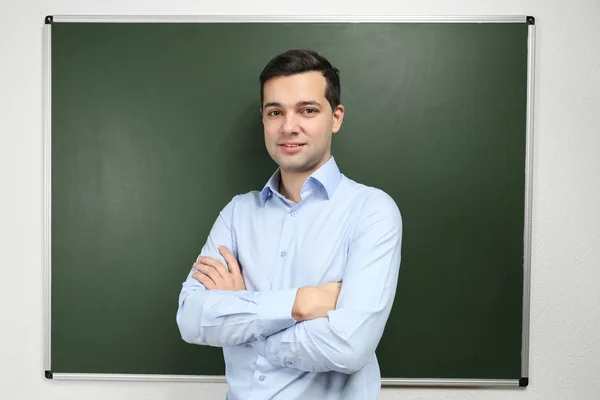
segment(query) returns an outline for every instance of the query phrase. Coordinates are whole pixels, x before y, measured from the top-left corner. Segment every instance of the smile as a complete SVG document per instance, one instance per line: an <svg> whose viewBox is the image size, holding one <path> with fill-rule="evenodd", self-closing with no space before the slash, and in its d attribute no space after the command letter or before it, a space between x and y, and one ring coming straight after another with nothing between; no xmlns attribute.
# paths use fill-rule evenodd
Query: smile
<svg viewBox="0 0 600 400"><path fill-rule="evenodd" d="M300 151L304 144L280 144L279 147L281 147L284 152L289 153L294 153Z"/></svg>

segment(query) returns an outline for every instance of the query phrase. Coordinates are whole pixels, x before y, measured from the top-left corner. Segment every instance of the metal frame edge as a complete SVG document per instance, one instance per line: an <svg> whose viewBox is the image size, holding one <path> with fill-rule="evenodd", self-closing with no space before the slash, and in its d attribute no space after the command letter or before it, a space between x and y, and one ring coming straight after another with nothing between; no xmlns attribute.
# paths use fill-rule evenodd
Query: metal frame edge
<svg viewBox="0 0 600 400"><path fill-rule="evenodd" d="M43 241L43 250L44 292L43 296L44 302L44 371L51 371L51 27L51 23L44 26L44 71L43 140L43 229L44 236Z"/></svg>
<svg viewBox="0 0 600 400"><path fill-rule="evenodd" d="M162 17L142 16L53 16L53 22L287 22L423 22L483 22L516 23L527 22L527 16L485 17L329 17L257 16L166 16ZM51 371L51 30L52 24L46 24L44 28L44 130L44 180L43 184L44 198L44 236L43 251L44 285L44 370ZM525 221L524 254L522 353L521 371L523 377L528 377L529 367L529 338L531 251L531 225L533 158L533 115L535 54L535 25L528 25L528 40L526 150ZM133 374L97 374L53 373L53 380L75 380L98 381L110 380L125 381L207 382L226 383L225 376L209 376ZM382 386L462 387L519 387L519 380L453 379L416 379L382 378Z"/></svg>
<svg viewBox="0 0 600 400"><path fill-rule="evenodd" d="M215 383L226 383L225 376L217 375L213 376L191 375L175 375L153 374L123 374L69 373L53 373L53 379L58 380L101 381L148 382L152 381L157 382L192 382Z"/></svg>
<svg viewBox="0 0 600 400"><path fill-rule="evenodd" d="M528 25L528 55L527 78L526 144L525 198L524 254L523 283L522 335L521 368L521 376L525 378L529 378L529 355L530 311L531 269L531 264L532 220L533 176L533 145L534 131L533 127L535 63L535 36L536 24Z"/></svg>
<svg viewBox="0 0 600 400"><path fill-rule="evenodd" d="M233 22L360 22L383 23L389 22L420 23L527 23L527 16L523 15L489 16L365 16L301 16L253 15L172 15L157 16L149 15L131 15L127 16L109 15L54 15L53 22L65 23L72 22L170 22L177 23L210 22L220 23Z"/></svg>
<svg viewBox="0 0 600 400"><path fill-rule="evenodd" d="M494 388L505 387L519 387L519 379L508 379L504 380L500 379L443 379L425 378L415 379L393 378L382 378L382 387L433 387L437 388L446 387L459 387L463 388L484 387Z"/></svg>
<svg viewBox="0 0 600 400"><path fill-rule="evenodd" d="M206 376L184 375L120 374L88 374L66 373L53 373L53 379L58 380L108 381L137 381L148 382L153 381L158 382L162 381L175 382L193 382L216 383L226 383L225 376ZM519 379L512 380L456 379L408 379L384 378L382 381L382 386L390 387L399 386L441 387L519 387Z"/></svg>

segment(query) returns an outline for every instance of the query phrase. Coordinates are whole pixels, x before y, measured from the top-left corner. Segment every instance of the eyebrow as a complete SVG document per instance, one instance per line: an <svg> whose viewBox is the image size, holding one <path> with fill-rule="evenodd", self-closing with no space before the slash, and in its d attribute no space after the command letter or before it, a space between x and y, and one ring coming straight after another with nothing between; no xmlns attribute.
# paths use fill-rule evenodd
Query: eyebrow
<svg viewBox="0 0 600 400"><path fill-rule="evenodd" d="M312 100L308 100L306 101L301 101L296 103L296 107L311 105L321 107L321 105L319 102ZM277 102L267 102L264 106L263 108L274 107L282 107L281 103Z"/></svg>

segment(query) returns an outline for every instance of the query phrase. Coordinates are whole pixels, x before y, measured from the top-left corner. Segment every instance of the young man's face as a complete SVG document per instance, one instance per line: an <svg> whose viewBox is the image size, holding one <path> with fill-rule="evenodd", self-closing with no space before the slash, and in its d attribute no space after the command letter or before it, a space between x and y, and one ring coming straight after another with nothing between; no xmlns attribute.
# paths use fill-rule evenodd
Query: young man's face
<svg viewBox="0 0 600 400"><path fill-rule="evenodd" d="M266 148L273 160L286 172L313 172L330 159L332 134L339 131L344 116L344 108L340 104L334 111L325 97L326 80L320 72L308 72L289 76L272 78L264 83L262 117Z"/></svg>

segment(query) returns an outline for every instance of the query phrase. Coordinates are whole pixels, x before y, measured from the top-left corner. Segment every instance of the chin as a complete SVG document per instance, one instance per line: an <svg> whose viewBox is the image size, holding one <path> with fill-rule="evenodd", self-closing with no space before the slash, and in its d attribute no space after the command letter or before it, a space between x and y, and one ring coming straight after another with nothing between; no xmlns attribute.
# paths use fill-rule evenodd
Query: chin
<svg viewBox="0 0 600 400"><path fill-rule="evenodd" d="M313 169L316 163L305 160L295 160L293 161L286 161L279 163L280 169L290 172L304 172Z"/></svg>

